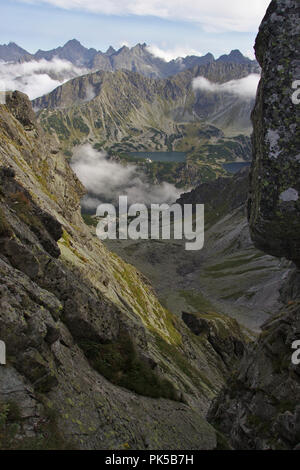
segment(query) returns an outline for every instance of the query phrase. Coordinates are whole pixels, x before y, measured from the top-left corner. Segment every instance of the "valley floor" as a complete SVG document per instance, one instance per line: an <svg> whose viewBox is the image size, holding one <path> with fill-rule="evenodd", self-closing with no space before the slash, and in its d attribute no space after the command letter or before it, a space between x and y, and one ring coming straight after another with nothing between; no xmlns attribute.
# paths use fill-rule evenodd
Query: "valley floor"
<svg viewBox="0 0 300 470"><path fill-rule="evenodd" d="M245 328L255 334L259 332L261 326L280 307L279 290L291 269L288 262L279 260L256 250L251 241L244 207L242 206L224 217L206 231L204 248L200 251L186 251L184 247L185 241L175 240L141 240L137 241L127 240L112 240L104 242L108 249L116 253L127 262L134 265L138 269L151 281L161 302L171 311L180 316L184 312L199 312L214 311L228 315L234 318Z"/></svg>

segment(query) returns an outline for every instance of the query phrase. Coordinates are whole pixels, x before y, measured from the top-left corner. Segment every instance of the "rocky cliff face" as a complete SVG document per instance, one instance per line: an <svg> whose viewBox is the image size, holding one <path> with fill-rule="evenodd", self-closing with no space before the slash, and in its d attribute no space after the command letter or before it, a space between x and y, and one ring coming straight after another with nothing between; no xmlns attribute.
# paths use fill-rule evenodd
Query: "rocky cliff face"
<svg viewBox="0 0 300 470"><path fill-rule="evenodd" d="M24 56L28 55L28 52L16 44L12 42L8 44L0 45L0 58L2 61L11 62L20 60Z"/></svg>
<svg viewBox="0 0 300 470"><path fill-rule="evenodd" d="M262 68L262 78L260 84L255 108L252 116L254 128L253 143L254 164L252 168L249 207L250 228L254 242L261 249L275 256L289 258L300 266L300 181L299 177L300 159L300 106L293 103L292 96L294 90L292 86L294 81L299 79L300 73L299 57L300 51L300 42L299 38L300 28L299 22L300 6L297 0L272 2L262 23L255 45L257 58Z"/></svg>
<svg viewBox="0 0 300 470"><path fill-rule="evenodd" d="M192 82L195 77L202 76L213 82L222 83L232 80L244 78L250 74L258 71L257 66L250 63L241 64L233 63L214 62L185 71L169 79L159 79L149 78L135 72L123 70L112 73L100 71L74 79L59 87L49 94L34 100L33 105L36 110L48 110L41 114L41 122L47 125L63 139L69 138L63 131L63 126L74 137L76 129L82 132L81 138L96 136L103 141L119 142L125 137L142 130L154 128L167 134L178 134L177 124L200 120L213 121L216 126L227 128L244 130L249 131L250 127L249 117L253 104L252 100L245 101L238 99L235 95L210 93L204 91L194 92ZM83 121L82 128L74 126L73 120L76 115ZM54 125L55 116L54 109L59 110L56 116L58 120L62 121L61 129Z"/></svg>
<svg viewBox="0 0 300 470"><path fill-rule="evenodd" d="M272 2L262 23L256 43L257 57L262 67L262 78L253 115L254 131L253 141L254 147L253 153L254 159L251 174L249 208L250 229L254 243L260 248L273 255L293 260L299 266L299 243L300 237L299 214L299 197L299 108L291 100L293 79L299 78L299 21L300 9L299 2L295 0L280 0ZM246 353L237 372L215 402L209 413L211 422L228 436L233 447L237 449L292 449L300 447L300 366L292 363L292 345L300 336L299 271L295 270L287 281L286 287L281 290L281 298L287 305L264 325L259 339Z"/></svg>
<svg viewBox="0 0 300 470"><path fill-rule="evenodd" d="M228 320L219 316L198 338L184 322L161 306L148 280L135 269L104 248L83 222L80 213L80 199L85 191L59 151L56 140L46 137L39 126L27 97L17 92L7 94L7 106L0 106L0 274L0 337L7 345L7 366L0 366L0 448L18 448L153 449L210 449L216 446L216 432L204 419L211 400L221 388L232 364L241 355L241 348L234 349L231 344L243 344L244 338L238 326L231 328ZM221 358L219 350L211 339L218 337L218 323L229 325L222 334L222 340L226 346L226 362Z"/></svg>
<svg viewBox="0 0 300 470"><path fill-rule="evenodd" d="M295 300L289 300L289 305L282 310L271 320L266 323L263 327L261 336L255 345L247 349L239 368L210 410L209 419L214 425L228 437L233 448L246 450L285 449L299 448L300 438L300 374L299 365L293 365L291 359L293 352L291 346L295 340L299 340L300 330L300 306L299 298Z"/></svg>

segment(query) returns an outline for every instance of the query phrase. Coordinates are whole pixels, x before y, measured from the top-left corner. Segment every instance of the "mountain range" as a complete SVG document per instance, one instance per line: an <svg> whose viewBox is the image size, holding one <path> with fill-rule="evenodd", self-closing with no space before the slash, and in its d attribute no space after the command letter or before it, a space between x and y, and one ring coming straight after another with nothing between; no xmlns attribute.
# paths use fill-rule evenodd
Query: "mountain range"
<svg viewBox="0 0 300 470"><path fill-rule="evenodd" d="M31 54L16 44L12 42L7 45L0 45L0 60L7 62L24 62L37 61L44 59L48 61L57 58L71 62L74 66L92 70L114 71L122 69L129 70L140 73L149 77L160 78L168 77L180 72L197 66L215 63L229 63L249 65L258 63L243 56L239 50L234 50L228 55L222 55L217 61L211 53L200 57L196 56L188 56L184 58L180 58L167 62L161 58L157 57L150 52L151 50L146 43L138 44L131 48L124 46L116 51L111 45L105 53L92 48L85 48L77 39L72 39L63 46L48 51L38 50L35 54Z"/></svg>
<svg viewBox="0 0 300 470"><path fill-rule="evenodd" d="M250 137L251 129L250 115L254 102L254 95L249 99L235 93L229 93L225 86L233 81L235 86L252 74L258 74L260 70L257 62L245 57L237 50L216 60L210 52L203 57L189 56L168 62L151 54L151 49L145 43L129 48L125 46L116 51L111 45L106 52L86 48L74 39L61 47L48 51L39 50L33 55L14 43L0 46L0 60L4 61L0 73L0 78L8 90L17 89L29 94L44 130L57 137L66 156L71 156L76 145L88 142L111 153L119 154L135 151L180 151L188 153L187 165L173 165L167 175L163 173L168 182L188 187L224 174L223 163L250 159ZM160 181L160 171L153 165L145 170L152 181ZM204 87L195 88L195 80L199 77L205 79ZM221 87L216 92L214 86Z"/></svg>
<svg viewBox="0 0 300 470"><path fill-rule="evenodd" d="M240 81L257 71L257 66L251 63L241 64L226 62L213 62L208 64L194 67L169 78L159 79L150 78L132 71L120 70L115 72L99 71L75 78L60 86L47 95L33 101L33 105L42 126L46 132L56 136L66 154L71 156L74 146L88 142L109 152L121 153L151 151L177 151L186 152L189 167L196 179L191 181L199 183L197 175L200 169L203 181L204 176L215 177L222 174L223 163L238 160L249 160L251 154L249 137L251 132L250 114L255 99L247 99L225 91L215 92L204 89L195 90L194 83L195 78L201 76L213 83L223 84L233 80ZM190 170L189 175L185 180L186 184L190 184ZM176 177L168 182L179 182Z"/></svg>

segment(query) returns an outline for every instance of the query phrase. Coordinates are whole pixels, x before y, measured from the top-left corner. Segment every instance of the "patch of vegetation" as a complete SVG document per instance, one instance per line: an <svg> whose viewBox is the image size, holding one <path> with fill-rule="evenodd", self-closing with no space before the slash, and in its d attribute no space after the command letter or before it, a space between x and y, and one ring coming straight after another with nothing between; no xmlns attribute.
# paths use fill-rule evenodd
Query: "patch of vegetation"
<svg viewBox="0 0 300 470"><path fill-rule="evenodd" d="M101 120L99 118L98 120L94 122L94 125L96 129L100 129L103 128L103 124Z"/></svg>
<svg viewBox="0 0 300 470"><path fill-rule="evenodd" d="M246 294L245 293L244 291L237 291L225 296L221 297L222 300L237 300ZM253 293L249 293L247 296L247 298L251 299L255 294L254 291Z"/></svg>
<svg viewBox="0 0 300 470"><path fill-rule="evenodd" d="M180 134L171 134L170 136L166 135L165 140L165 145L167 146L168 150L169 151L173 151L173 144L175 140L176 140L183 136Z"/></svg>
<svg viewBox="0 0 300 470"><path fill-rule="evenodd" d="M210 312L214 311L214 308L211 302L207 299L199 292L196 292L183 290L179 292L180 296L185 299L187 303L197 311L202 312Z"/></svg>
<svg viewBox="0 0 300 470"><path fill-rule="evenodd" d="M263 434L264 436L269 435L270 427L270 422L263 420L259 417L256 415L252 414L247 417L247 422L251 427L255 428L255 431Z"/></svg>
<svg viewBox="0 0 300 470"><path fill-rule="evenodd" d="M174 345L168 344L162 337L155 333L155 341L158 348L162 354L167 358L168 362L172 359L178 369L179 370L186 375L197 388L201 388L205 387L206 389L213 390L213 386L209 380L197 369L191 364L189 362L183 353L179 348Z"/></svg>
<svg viewBox="0 0 300 470"><path fill-rule="evenodd" d="M71 248L70 239L70 238L67 232L63 228L63 236L62 234L63 243L66 247L70 249Z"/></svg>
<svg viewBox="0 0 300 470"><path fill-rule="evenodd" d="M204 145L203 150L208 153L207 154L207 159L210 161L214 161L217 159L224 159L227 161L229 161L233 159L232 153L230 151L225 145L210 144L205 146Z"/></svg>
<svg viewBox="0 0 300 470"><path fill-rule="evenodd" d="M55 114L54 114L48 117L48 123L50 127L56 131L59 136L65 139L71 138L70 137L70 133L68 129L65 125L62 118Z"/></svg>
<svg viewBox="0 0 300 470"><path fill-rule="evenodd" d="M279 401L276 407L277 411L280 413L284 413L287 411L289 411L293 413L295 412L296 403L292 401L288 400L282 400L280 401Z"/></svg>
<svg viewBox="0 0 300 470"><path fill-rule="evenodd" d="M82 214L82 217L86 225L90 226L97 227L98 223L97 219L88 214Z"/></svg>
<svg viewBox="0 0 300 470"><path fill-rule="evenodd" d="M20 219L31 228L34 232L38 232L43 229L42 223L38 217L33 213L32 209L32 205L30 200L24 192L20 191L14 193L9 196L11 201L13 205L13 208L17 214Z"/></svg>
<svg viewBox="0 0 300 470"><path fill-rule="evenodd" d="M101 151L104 147L106 143L106 141L100 141L102 142L95 143L93 146L94 149L98 151Z"/></svg>
<svg viewBox="0 0 300 470"><path fill-rule="evenodd" d="M87 263L88 260L83 256L76 250L71 242L71 239L69 235L66 231L67 230L63 229L62 240L63 245L69 249L74 255L84 263Z"/></svg>
<svg viewBox="0 0 300 470"><path fill-rule="evenodd" d="M206 268L207 273L208 272L217 272L226 270L238 267L244 266L244 265L249 263L253 259L252 257L248 258L242 257L238 257L240 258L236 258L224 261L225 262Z"/></svg>
<svg viewBox="0 0 300 470"><path fill-rule="evenodd" d="M134 127L131 127L130 130L130 134L133 136L138 136L143 133L142 132L141 130Z"/></svg>
<svg viewBox="0 0 300 470"><path fill-rule="evenodd" d="M129 246L126 246L124 249L124 251L130 256L131 256L135 254L139 247L138 244L133 244Z"/></svg>
<svg viewBox="0 0 300 470"><path fill-rule="evenodd" d="M36 437L22 437L23 429L23 421L19 407L17 403L10 401L6 402L0 402L0 450L62 450L73 449L75 448L74 444L67 441L61 433L58 428L56 420L56 416L53 411L46 409L44 417L40 421L36 429Z"/></svg>
<svg viewBox="0 0 300 470"><path fill-rule="evenodd" d="M165 398L178 401L174 385L166 379L160 377L151 369L149 365L138 357L134 344L128 334L122 333L117 342L104 344L91 341L81 341L79 344L93 368L115 385L123 387L140 395L156 398Z"/></svg>
<svg viewBox="0 0 300 470"><path fill-rule="evenodd" d="M121 288L128 292L129 289L130 300L134 300L138 310L138 313L144 323L150 331L159 332L167 338L167 340L175 344L181 344L182 340L181 336L174 323L176 321L176 317L171 314L168 310L163 308L157 300L153 299L151 307L154 314L150 315L147 295L151 292L144 289L137 280L135 269L129 265L124 265L122 271L117 272L115 271L114 275Z"/></svg>

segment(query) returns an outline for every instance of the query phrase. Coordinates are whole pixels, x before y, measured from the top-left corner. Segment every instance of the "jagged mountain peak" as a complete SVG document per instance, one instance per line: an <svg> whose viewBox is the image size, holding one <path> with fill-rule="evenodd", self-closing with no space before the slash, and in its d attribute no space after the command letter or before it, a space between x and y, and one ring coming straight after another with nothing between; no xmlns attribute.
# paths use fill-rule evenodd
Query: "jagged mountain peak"
<svg viewBox="0 0 300 470"><path fill-rule="evenodd" d="M146 43L139 43L132 47L124 45L117 50L111 45L106 52L98 51L93 48L86 48L78 39L74 38L65 43L64 45L47 51L39 49L33 56L13 43L7 46L0 46L0 60L11 62L19 62L43 59L49 61L57 58L71 62L73 65L93 71L101 70L106 71L116 71L122 69L136 72L151 78L166 78L188 69L216 62L239 64L253 64L254 62L243 56L239 50L234 50L228 55L223 55L216 61L214 57L211 53L201 56L192 55L175 59L168 62L150 52Z"/></svg>
<svg viewBox="0 0 300 470"><path fill-rule="evenodd" d="M15 42L11 41L8 41L10 42L6 45L5 43L4 46L9 47L15 47L20 48Z"/></svg>
<svg viewBox="0 0 300 470"><path fill-rule="evenodd" d="M238 58L244 57L240 50L236 49L234 50L232 50L229 55L229 57L240 57Z"/></svg>
<svg viewBox="0 0 300 470"><path fill-rule="evenodd" d="M74 39L67 41L65 44L62 48L62 49L66 49L69 48L83 51L87 52L88 51L92 51L97 54L97 50L94 48L86 48L86 47L82 45L80 41L76 39Z"/></svg>
<svg viewBox="0 0 300 470"><path fill-rule="evenodd" d="M205 54L207 55L202 56L202 58L206 58L211 60L214 61L215 59L215 58L213 54L209 52L210 53Z"/></svg>
<svg viewBox="0 0 300 470"><path fill-rule="evenodd" d="M72 39L66 42L64 46L71 45L79 45L83 47L79 40L78 40L75 38Z"/></svg>
<svg viewBox="0 0 300 470"><path fill-rule="evenodd" d="M135 45L132 49L145 49L147 46L147 44L145 43L139 43Z"/></svg>
<svg viewBox="0 0 300 470"><path fill-rule="evenodd" d="M113 48L115 47L110 46L109 47L106 52L105 54L107 55L111 55L115 53L117 51Z"/></svg>
<svg viewBox="0 0 300 470"><path fill-rule="evenodd" d="M245 56L237 49L234 50L233 50L227 55L225 54L220 56L218 60L216 61L223 62L242 63L249 63L253 62L251 59Z"/></svg>

